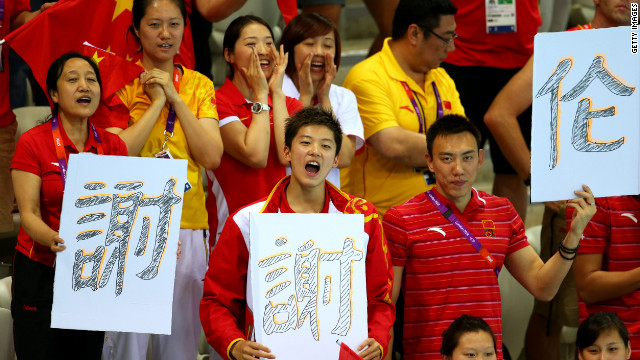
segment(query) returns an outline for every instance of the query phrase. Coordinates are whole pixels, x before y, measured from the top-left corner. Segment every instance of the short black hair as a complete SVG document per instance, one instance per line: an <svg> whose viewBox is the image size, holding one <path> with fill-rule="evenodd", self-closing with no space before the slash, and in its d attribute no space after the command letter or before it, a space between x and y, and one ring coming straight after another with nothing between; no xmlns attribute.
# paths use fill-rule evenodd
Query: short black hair
<svg viewBox="0 0 640 360"><path fill-rule="evenodd" d="M579 352L580 351L594 344L598 337L602 334L612 330L617 331L623 341L626 349L628 347L629 341L629 336L628 331L624 323L615 312L597 312L589 315L580 325L577 333L576 346Z"/></svg>
<svg viewBox="0 0 640 360"><path fill-rule="evenodd" d="M469 132L475 139L479 150L480 148L481 140L481 136L480 132L475 125L464 116L455 114L449 114L451 115L446 115L439 119L433 124L429 128L426 135L427 146L427 150L430 157L433 156L432 152L434 140L439 136L453 135L465 132Z"/></svg>
<svg viewBox="0 0 640 360"><path fill-rule="evenodd" d="M482 318L463 314L452 322L450 326L442 334L443 338L440 353L444 356L452 356L455 349L458 346L459 340L465 333L474 333L483 331L491 335L493 342L494 350L497 351L495 337L490 327Z"/></svg>
<svg viewBox="0 0 640 360"><path fill-rule="evenodd" d="M47 93L53 105L52 112L52 116L57 116L59 111L58 104L51 99L51 91L58 91L57 82L61 75L65 65L70 59L77 58L85 60L92 68L95 73L101 93L102 95L102 83L99 68L93 59L78 52L72 51L73 52L68 52L55 59L48 69L46 79Z"/></svg>
<svg viewBox="0 0 640 360"><path fill-rule="evenodd" d="M442 15L456 15L457 9L450 0L400 0L395 12L392 24L392 40L398 40L404 36L411 24L416 24L423 28L435 29L440 26L440 20Z"/></svg>
<svg viewBox="0 0 640 360"><path fill-rule="evenodd" d="M324 109L321 107L306 107L287 119L285 125L285 144L290 150L293 140L297 135L302 127L313 125L325 126L327 128L333 133L336 146L336 155L338 155L340 151L342 143L342 132L340 124L332 112Z"/></svg>

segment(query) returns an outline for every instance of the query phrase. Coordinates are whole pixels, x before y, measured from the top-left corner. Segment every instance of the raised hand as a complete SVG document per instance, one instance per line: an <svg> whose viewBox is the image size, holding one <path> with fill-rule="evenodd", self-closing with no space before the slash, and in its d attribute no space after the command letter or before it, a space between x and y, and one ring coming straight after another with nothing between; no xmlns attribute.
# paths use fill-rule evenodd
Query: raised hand
<svg viewBox="0 0 640 360"><path fill-rule="evenodd" d="M581 237L583 230L596 212L595 200L592 192L587 185L582 185L583 190L574 191L574 193L580 197L572 199L567 201L567 207L573 207L574 209L572 216L571 226L568 232L571 232L579 238Z"/></svg>
<svg viewBox="0 0 640 360"><path fill-rule="evenodd" d="M278 53L273 46L270 48L272 53L274 62L274 66L273 71L270 78L268 82L269 90L272 94L277 91L282 91L282 85L285 73L286 68L288 63L288 53L284 53L284 47L281 45Z"/></svg>
<svg viewBox="0 0 640 360"><path fill-rule="evenodd" d="M314 97L314 87L313 82L311 76L311 61L315 53L311 52L300 65L297 70L298 72L298 82L300 97L299 99L303 106L309 106L311 102Z"/></svg>
<svg viewBox="0 0 640 360"><path fill-rule="evenodd" d="M326 104L324 103L329 101L329 94L330 88L336 76L337 71L337 67L334 63L334 56L331 52L326 52L324 58L325 62L324 63L324 75L321 81L317 84L316 91L317 97L322 107Z"/></svg>
<svg viewBox="0 0 640 360"><path fill-rule="evenodd" d="M244 67L240 68L241 73L244 78L246 82L253 91L255 96L259 97L268 95L269 91L269 86L263 70L261 69L259 56L257 50L256 46L252 46L253 54L250 60L249 67L247 68Z"/></svg>

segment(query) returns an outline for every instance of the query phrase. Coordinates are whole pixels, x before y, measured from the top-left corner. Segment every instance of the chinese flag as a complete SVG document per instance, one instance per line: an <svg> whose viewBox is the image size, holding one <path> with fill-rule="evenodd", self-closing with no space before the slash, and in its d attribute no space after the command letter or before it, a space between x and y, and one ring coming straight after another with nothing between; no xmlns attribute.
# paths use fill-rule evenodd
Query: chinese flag
<svg viewBox="0 0 640 360"><path fill-rule="evenodd" d="M338 360L361 360L361 357L354 351L350 348L343 342L340 345L340 351Z"/></svg>
<svg viewBox="0 0 640 360"><path fill-rule="evenodd" d="M284 19L285 23L285 25L288 24L291 19L298 15L297 2L296 0L278 0L278 5Z"/></svg>
<svg viewBox="0 0 640 360"><path fill-rule="evenodd" d="M92 57L99 67L101 73L102 87L101 101L98 108L92 117L92 121L96 126L104 128L119 125L125 128L129 118L129 112L116 93L118 90L144 72L144 68L135 63L126 60L114 54L85 42L83 46L82 54L87 56Z"/></svg>
<svg viewBox="0 0 640 360"><path fill-rule="evenodd" d="M48 68L55 59L66 52L73 51L81 52L85 41L115 54L126 60L135 61L142 55L138 52L139 44L132 33L127 31L132 23L132 15L131 10L133 0L61 0L44 12L11 33L5 40L30 66L36 79L42 88L46 91L45 79ZM194 68L193 47L189 23L187 22L183 39L176 61L190 69ZM186 0L187 10L191 11L191 0ZM103 80L111 76L108 72L103 72Z"/></svg>

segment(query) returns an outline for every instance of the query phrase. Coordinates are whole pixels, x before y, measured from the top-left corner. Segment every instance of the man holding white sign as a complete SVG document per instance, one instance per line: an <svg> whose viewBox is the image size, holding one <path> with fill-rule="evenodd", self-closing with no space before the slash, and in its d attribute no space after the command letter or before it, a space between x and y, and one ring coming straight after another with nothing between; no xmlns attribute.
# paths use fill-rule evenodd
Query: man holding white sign
<svg viewBox="0 0 640 360"><path fill-rule="evenodd" d="M595 212L594 197L587 186L574 193L579 197L569 201L567 206L575 207L574 219L559 251L545 265L526 240L524 225L509 201L472 188L485 154L479 147L480 134L473 124L462 116L448 115L435 122L427 132L428 152L426 156L429 169L436 174L436 189L418 195L404 204L391 208L384 216L384 228L389 240L395 279L405 279L394 283L392 299L396 300L402 287L405 295L405 308L404 343L405 359L440 359L441 334L453 320L464 313L484 318L489 324L496 336L498 359L502 359L502 336L501 301L497 275L504 264L515 278L537 298L550 299L555 295L575 256L582 231Z"/></svg>
<svg viewBox="0 0 640 360"><path fill-rule="evenodd" d="M247 277L249 258L248 246L250 238L249 229L249 213L339 213L364 215L364 230L369 237L366 253L366 285L369 338L363 341L357 349L361 357L372 360L380 358L386 350L395 314L391 298L392 274L389 256L379 216L371 203L344 193L325 180L330 170L337 166L342 134L338 123L330 112L319 108L305 108L286 121L284 157L291 163L292 174L279 182L267 198L242 208L230 216L212 254L209 270L206 275L204 293L200 308L200 316L207 339L214 349L226 359L250 359L257 357L272 359L276 357L265 344L253 342L253 310L247 298L247 288L251 286ZM300 354L304 350L301 345Z"/></svg>

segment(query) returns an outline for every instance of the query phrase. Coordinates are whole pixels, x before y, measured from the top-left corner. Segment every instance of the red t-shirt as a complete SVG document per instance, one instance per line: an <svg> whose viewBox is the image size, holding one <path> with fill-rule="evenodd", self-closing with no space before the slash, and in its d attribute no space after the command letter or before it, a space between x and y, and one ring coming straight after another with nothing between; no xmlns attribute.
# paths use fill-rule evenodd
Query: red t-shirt
<svg viewBox="0 0 640 360"><path fill-rule="evenodd" d="M455 16L457 27L456 31L459 35L455 42L455 51L450 53L445 61L451 64L461 66L481 66L501 68L506 69L523 67L533 53L533 41L538 28L542 23L537 0L516 0L516 32L487 34L485 14L485 0L451 0L458 10Z"/></svg>
<svg viewBox="0 0 640 360"><path fill-rule="evenodd" d="M52 229L58 232L62 207L63 191L63 186L51 128L51 122L47 122L28 131L19 138L12 163L10 168L32 173L40 177L42 181L40 192L40 205L41 219ZM16 249L31 259L40 262L49 266L53 266L56 255L48 248L32 240L21 226ZM118 155L127 156L128 152L125 144L118 136L101 129L97 128L105 155ZM60 124L61 134L68 160L70 154L79 152L68 137ZM95 140L91 132L86 142L83 152L97 153Z"/></svg>
<svg viewBox="0 0 640 360"><path fill-rule="evenodd" d="M277 153L283 149L276 149L273 125L273 121L271 120L269 156L266 167L262 169L251 168L224 152L220 165L215 171L207 171L209 182L208 196L206 203L206 208L209 214L209 228L212 234L211 240L215 240L215 234L220 233L228 215L242 207L268 195L273 188L286 174L285 167L280 164ZM216 91L217 105L221 127L232 121L240 121L248 128L252 122L251 102L247 101L237 88L230 80L226 79L225 84ZM302 108L302 104L294 98L286 97L286 104L290 116ZM271 109L270 118L272 119L273 113ZM270 97L268 105L272 105Z"/></svg>
<svg viewBox="0 0 640 360"><path fill-rule="evenodd" d="M15 121L15 114L11 111L9 91L10 86L9 69L9 47L5 44L2 48L1 56L2 66L5 70L0 72L0 94L2 94L0 97L0 127L4 127L9 125ZM0 39L5 38L11 30L11 19L14 18L23 11L30 11L31 8L29 0L3 0L4 4L4 19L0 19Z"/></svg>
<svg viewBox="0 0 640 360"><path fill-rule="evenodd" d="M502 320L500 291L497 276L493 270L457 228L442 215L425 194L421 193L405 203L392 208L384 215L383 226L394 266L404 266L403 292L405 301L403 342L405 359L426 359L441 360L440 348L442 343L442 334L456 318L464 314L482 317L491 327L495 335L498 352L498 359L502 359ZM529 245L526 239L524 224L509 201L474 189L472 198L466 209L461 213L454 204L447 200L434 187L434 192L443 204L450 208L453 212L476 238L492 255L501 269L505 257Z"/></svg>
<svg viewBox="0 0 640 360"><path fill-rule="evenodd" d="M580 242L579 254L602 254L602 271L616 271L623 272L635 269L640 267L640 208L640 195L596 198L596 213L586 227ZM640 288L619 297L586 305L586 309L589 314L603 311L608 312L616 312L625 323L628 328L631 344L640 344ZM640 359L640 348L632 345L633 353L631 359ZM567 207L567 218L570 223L573 208Z"/></svg>

